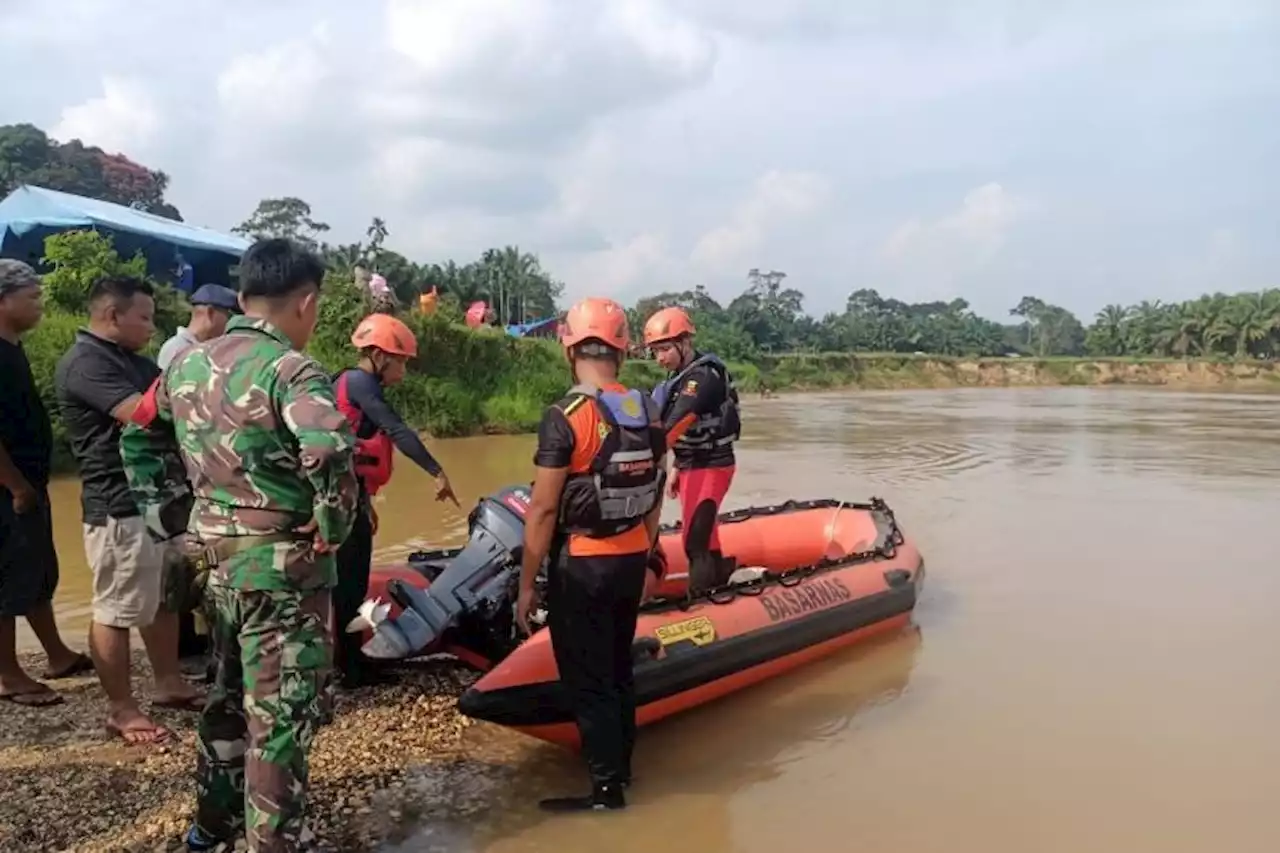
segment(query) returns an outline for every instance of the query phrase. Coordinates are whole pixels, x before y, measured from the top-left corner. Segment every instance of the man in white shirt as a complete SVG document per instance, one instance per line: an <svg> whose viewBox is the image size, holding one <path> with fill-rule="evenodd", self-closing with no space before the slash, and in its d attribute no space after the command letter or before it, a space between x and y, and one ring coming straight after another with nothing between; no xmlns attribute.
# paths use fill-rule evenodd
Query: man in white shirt
<svg viewBox="0 0 1280 853"><path fill-rule="evenodd" d="M222 335L231 316L240 313L237 293L226 287L214 284L204 284L191 296L192 312L189 327L179 327L176 333L162 345L157 358L157 364L163 370L179 355L193 345L207 341Z"/></svg>

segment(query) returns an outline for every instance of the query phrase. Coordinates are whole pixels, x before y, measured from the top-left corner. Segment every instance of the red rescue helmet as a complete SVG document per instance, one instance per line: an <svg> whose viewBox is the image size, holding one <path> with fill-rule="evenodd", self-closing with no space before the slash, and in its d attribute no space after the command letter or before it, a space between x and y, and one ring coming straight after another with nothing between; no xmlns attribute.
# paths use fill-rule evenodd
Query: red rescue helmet
<svg viewBox="0 0 1280 853"><path fill-rule="evenodd" d="M596 341L625 354L629 347L630 339L626 314L622 306L611 299L591 297L578 302L568 310L560 328L560 340L566 351L583 342Z"/></svg>
<svg viewBox="0 0 1280 853"><path fill-rule="evenodd" d="M360 322L350 340L356 349L376 348L390 355L412 358L417 355L417 339L405 323L392 316L380 313L375 313L366 317Z"/></svg>
<svg viewBox="0 0 1280 853"><path fill-rule="evenodd" d="M649 346L666 341L677 339L684 335L693 335L696 330L694 324L685 311L677 307L668 307L659 310L652 315L645 324L644 333L645 346Z"/></svg>

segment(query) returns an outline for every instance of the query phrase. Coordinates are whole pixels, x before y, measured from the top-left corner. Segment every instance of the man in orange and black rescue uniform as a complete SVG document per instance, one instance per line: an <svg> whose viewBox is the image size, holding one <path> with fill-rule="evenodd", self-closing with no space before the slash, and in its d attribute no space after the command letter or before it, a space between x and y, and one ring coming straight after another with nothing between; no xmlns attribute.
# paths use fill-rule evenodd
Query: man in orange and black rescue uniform
<svg viewBox="0 0 1280 853"><path fill-rule="evenodd" d="M624 808L636 730L636 706L632 652L639 607L665 569L659 556L654 556L665 475L665 436L656 407L647 394L621 385L617 377L630 341L623 307L607 299L586 299L570 308L560 331L576 384L562 400L547 409L539 427L531 505L526 520L517 619L526 632L535 597L535 579L545 557L548 561L547 620L560 678L574 713L592 783L591 795L542 800L539 807L555 812Z"/></svg>

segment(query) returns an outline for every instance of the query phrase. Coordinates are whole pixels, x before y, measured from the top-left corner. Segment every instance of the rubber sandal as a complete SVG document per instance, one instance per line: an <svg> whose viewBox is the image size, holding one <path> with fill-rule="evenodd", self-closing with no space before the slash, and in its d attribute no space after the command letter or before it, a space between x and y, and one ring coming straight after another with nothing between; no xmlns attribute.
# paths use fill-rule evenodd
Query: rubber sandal
<svg viewBox="0 0 1280 853"><path fill-rule="evenodd" d="M0 694L1 700L23 707L34 708L45 708L65 704L65 699L55 691L49 690L40 690L21 693Z"/></svg>
<svg viewBox="0 0 1280 853"><path fill-rule="evenodd" d="M197 713L203 712L207 700L205 696L199 694L179 699L153 700L151 704L155 707Z"/></svg>
<svg viewBox="0 0 1280 853"><path fill-rule="evenodd" d="M53 680L72 677L78 675L95 671L92 660L86 655L82 653L77 655L75 661L69 666L57 672L51 670L47 670L42 674L41 678L45 680Z"/></svg>
<svg viewBox="0 0 1280 853"><path fill-rule="evenodd" d="M109 737L117 737L129 746L157 746L166 743L171 736L171 732L163 726L154 723L131 726L122 726L109 720L105 724L105 729Z"/></svg>

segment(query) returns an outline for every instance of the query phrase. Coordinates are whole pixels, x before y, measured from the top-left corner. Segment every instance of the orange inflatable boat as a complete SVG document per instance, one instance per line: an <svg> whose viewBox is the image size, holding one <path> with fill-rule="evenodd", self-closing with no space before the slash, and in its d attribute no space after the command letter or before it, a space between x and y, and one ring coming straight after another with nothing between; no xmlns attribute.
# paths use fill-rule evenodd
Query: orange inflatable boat
<svg viewBox="0 0 1280 853"><path fill-rule="evenodd" d="M723 696L795 668L874 635L898 630L908 624L923 581L924 565L918 549L905 538L887 504L875 498L869 504L819 499L721 514L719 535L724 555L734 557L739 568L730 582L693 599L686 595L688 572L678 524L664 527L661 538L669 569L658 599L643 607L633 648L638 706L637 722L641 726ZM537 738L576 749L578 732L559 680L548 630L540 629L491 667L459 700L460 710L467 716L516 729ZM483 661L459 638L445 648L483 666Z"/></svg>

